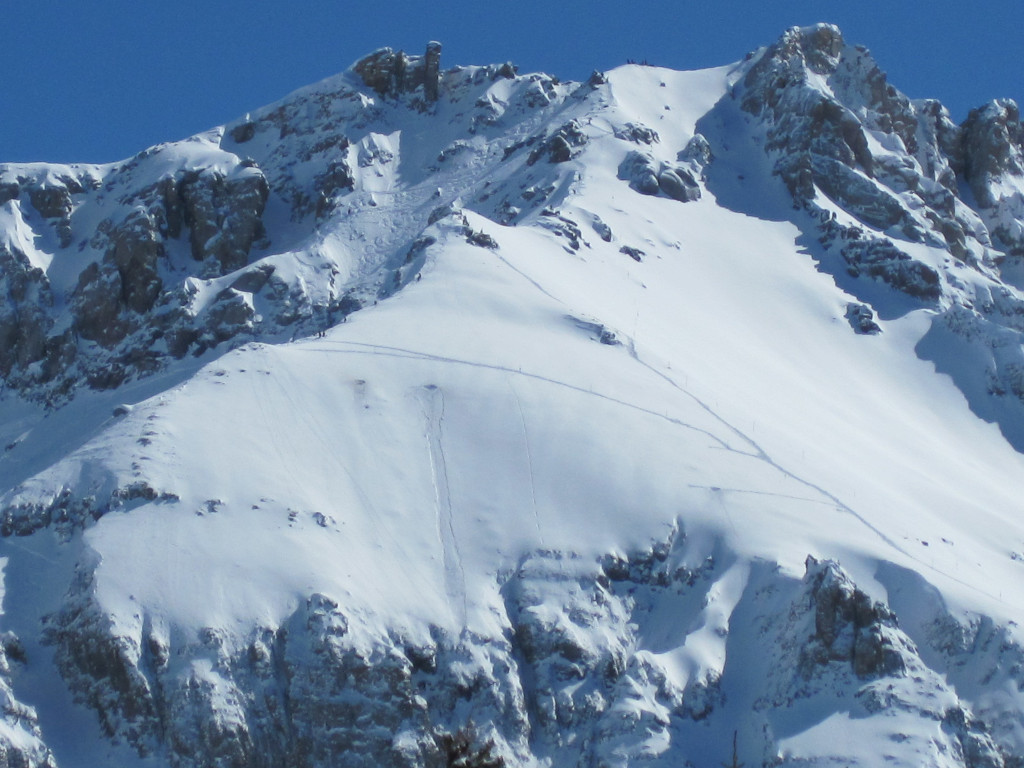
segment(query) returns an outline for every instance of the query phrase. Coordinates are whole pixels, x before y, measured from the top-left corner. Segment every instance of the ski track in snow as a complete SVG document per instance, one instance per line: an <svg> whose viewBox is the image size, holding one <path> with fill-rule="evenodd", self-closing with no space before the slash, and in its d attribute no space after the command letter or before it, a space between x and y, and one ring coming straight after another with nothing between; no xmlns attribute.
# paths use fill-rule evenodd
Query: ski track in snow
<svg viewBox="0 0 1024 768"><path fill-rule="evenodd" d="M828 499L813 499L807 497L753 489L736 488L695 484L688 484L688 488L695 489L712 491L718 493L724 493L746 494L770 497L789 500L798 501L810 504L817 504L825 506L834 507L834 502Z"/></svg>
<svg viewBox="0 0 1024 768"><path fill-rule="evenodd" d="M538 511L533 461L528 431L525 417L520 398L511 378L507 376L506 380L515 400L522 428L530 482L531 502L533 515L540 544L545 545Z"/></svg>
<svg viewBox="0 0 1024 768"><path fill-rule="evenodd" d="M539 291L546 296L566 307L565 303L545 289L542 285L527 274L515 266L507 259L500 254L496 252L495 256L513 271L531 284Z"/></svg>
<svg viewBox="0 0 1024 768"><path fill-rule="evenodd" d="M326 343L341 345L347 345L366 348L363 350L355 349L340 352L344 354L362 354L441 362L497 371L512 374L562 387L626 407L704 435L713 441L722 449L754 458L760 458L756 455L737 450L713 433L668 415L588 388L508 366L461 359L390 346L344 340L331 340Z"/></svg>
<svg viewBox="0 0 1024 768"><path fill-rule="evenodd" d="M290 403L292 413L298 414L309 434L314 436L324 448L324 456L332 456L328 449L334 441L329 434L325 433L317 420L310 417L309 410L296 403L290 392L300 390L300 382L291 381L287 384L275 378L278 390ZM340 469L348 479L351 487L365 510L370 513L367 518L372 522L376 516L373 512L374 507L369 496L351 470L344 462L334 461L333 465ZM294 467L292 456L300 455L301 446L295 446L288 452L289 458L285 457L277 440L271 440L284 466L288 467L293 479L302 476ZM263 404L265 397L256 397L267 427L271 429L276 422L271 420ZM269 361L265 361L263 368L268 369ZM374 524L374 528L379 532L380 528ZM270 378L264 376L259 379Z"/></svg>
<svg viewBox="0 0 1024 768"><path fill-rule="evenodd" d="M710 436L726 450L761 460L788 478L816 492L839 510L853 517L891 548L932 571L938 573L964 586L972 586L948 573L939 570L904 547L835 495L817 484L798 475L780 464L773 458L751 437L717 413L712 407L681 385L670 376L642 359L637 351L635 337L627 339L626 347L632 359L688 398L751 448L752 453L737 450L710 433L661 414L655 414L675 424L700 431ZM543 294L569 309L569 304L553 294L529 275L498 254L498 258L507 266ZM606 396L587 391L589 393L649 413L647 409ZM568 383L554 381L537 375L516 371L522 374L579 390ZM989 597L1002 601L1001 597L985 592ZM747 493L757 494L761 492L751 490Z"/></svg>
<svg viewBox="0 0 1024 768"><path fill-rule="evenodd" d="M260 413L261 421L269 433L275 423L267 409L265 404L269 396L268 382L264 379L270 378L259 374L255 380L260 383L252 389L256 390L254 398ZM285 467L294 481L298 477L291 458L291 452L286 453L282 448L278 439L269 440L281 466Z"/></svg>
<svg viewBox="0 0 1024 768"><path fill-rule="evenodd" d="M17 542L13 537L7 537L3 540L6 545L16 549L26 554L42 560L54 566L60 566L60 561L46 556Z"/></svg>
<svg viewBox="0 0 1024 768"><path fill-rule="evenodd" d="M756 453L750 455L765 462L788 478L820 494L839 510L853 517L891 548L924 567L965 587L976 589L992 599L1004 602L1001 596L981 589L938 568L904 547L835 495L819 485L798 475L780 464L767 453L754 439L719 415L709 405L680 385L670 376L641 359L636 351L634 340L630 340L628 346L631 357L638 363L667 382L681 393L693 400L697 405L752 448ZM756 491L746 491L750 493L761 493Z"/></svg>
<svg viewBox="0 0 1024 768"><path fill-rule="evenodd" d="M435 493L438 537L442 548L447 592L460 610L459 621L464 628L467 624L468 604L466 589L466 576L454 526L450 486L446 458L443 445L443 424L445 412L445 402L442 390L435 385L426 385L422 395L427 423L426 437Z"/></svg>
<svg viewBox="0 0 1024 768"><path fill-rule="evenodd" d="M325 343L366 348L336 351L345 354L361 354L385 356L417 360L428 360L504 372L562 387L644 413L683 428L703 434L715 442L720 448L742 456L762 461L786 477L816 492L839 511L850 515L892 549L924 567L966 587L976 590L976 586L939 569L903 546L835 495L812 481L802 477L778 463L755 440L721 416L708 404L679 384L672 377L643 360L636 351L634 340L630 339L627 344L631 358L688 398L751 448L751 452L737 449L713 433L662 413L586 388L513 367L456 358L397 347L344 340L329 340ZM443 463L439 437L431 437L432 449ZM442 398L442 413L433 426L439 436L440 420L443 416L443 402ZM742 492L757 495L772 495L751 489ZM992 599L1004 602L997 594L982 592ZM445 495L448 513L450 526L450 499ZM463 577L462 601L466 600ZM432 466L436 468L432 452ZM809 503L813 499L800 499Z"/></svg>
<svg viewBox="0 0 1024 768"><path fill-rule="evenodd" d="M630 340L628 346L630 355L636 362L662 379L678 391L689 398L703 410L753 449L754 454L744 454L763 461L787 477L821 494L839 509L853 516L875 534L884 542L896 550L910 557L913 555L833 494L813 482L803 478L779 464L751 437L721 416L705 402L688 390L677 383L672 377L641 359L636 349L635 342Z"/></svg>

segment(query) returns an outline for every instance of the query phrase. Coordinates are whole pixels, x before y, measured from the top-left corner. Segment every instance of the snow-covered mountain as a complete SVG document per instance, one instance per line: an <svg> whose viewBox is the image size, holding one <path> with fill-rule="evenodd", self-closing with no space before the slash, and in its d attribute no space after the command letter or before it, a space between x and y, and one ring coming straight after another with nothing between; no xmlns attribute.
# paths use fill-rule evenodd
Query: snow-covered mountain
<svg viewBox="0 0 1024 768"><path fill-rule="evenodd" d="M911 101L889 84L869 53L822 25L794 30L733 66L691 73L628 65L574 84L504 66L442 68L437 43L419 57L386 50L234 123L108 166L0 165L0 566L0 766L44 767L624 766L1024 766L1024 131L1012 101L989 103L957 126L937 101Z"/></svg>

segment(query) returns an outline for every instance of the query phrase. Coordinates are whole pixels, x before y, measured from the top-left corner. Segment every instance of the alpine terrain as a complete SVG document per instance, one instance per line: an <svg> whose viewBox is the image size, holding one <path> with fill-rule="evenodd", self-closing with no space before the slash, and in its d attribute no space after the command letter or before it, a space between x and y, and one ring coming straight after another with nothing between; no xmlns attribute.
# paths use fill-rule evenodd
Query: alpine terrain
<svg viewBox="0 0 1024 768"><path fill-rule="evenodd" d="M419 56L381 49L339 74L217 129L107 165L0 164L0 765L21 768L303 768L869 766L1024 767L1024 131L1013 101L982 105L958 126L939 102L908 100L866 51L821 25L794 29L734 65L689 73L631 64L575 83L502 65L444 68L437 42Z"/></svg>

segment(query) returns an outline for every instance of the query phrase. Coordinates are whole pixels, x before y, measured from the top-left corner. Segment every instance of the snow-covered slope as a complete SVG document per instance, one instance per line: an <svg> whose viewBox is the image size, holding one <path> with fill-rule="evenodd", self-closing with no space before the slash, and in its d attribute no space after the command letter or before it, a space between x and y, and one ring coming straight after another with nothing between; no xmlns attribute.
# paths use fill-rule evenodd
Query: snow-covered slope
<svg viewBox="0 0 1024 768"><path fill-rule="evenodd" d="M32 766L637 766L797 765L1014 766L1024 760L1024 518L1021 255L1024 178L1019 117L1012 103L990 104L956 127L937 103L909 101L889 85L868 54L825 25L793 31L732 67L686 73L629 65L577 85L500 66L440 70L434 44L423 58L385 51L233 124L107 167L0 166L0 374L0 559L3 574L0 749L10 765Z"/></svg>

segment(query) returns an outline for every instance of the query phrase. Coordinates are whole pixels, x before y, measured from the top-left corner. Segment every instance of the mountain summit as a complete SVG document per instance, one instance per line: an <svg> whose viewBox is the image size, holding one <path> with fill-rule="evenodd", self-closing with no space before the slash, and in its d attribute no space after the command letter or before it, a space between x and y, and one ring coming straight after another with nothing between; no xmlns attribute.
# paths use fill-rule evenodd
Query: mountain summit
<svg viewBox="0 0 1024 768"><path fill-rule="evenodd" d="M1024 134L1014 102L991 102L957 125L938 102L910 100L891 85L871 55L825 24L793 30L734 65L691 73L630 64L574 84L500 65L443 69L439 43L414 56L382 48L335 76L220 128L108 165L0 165L0 575L0 763L26 768L95 766L481 768L772 765L1015 767L1024 763L1024 288Z"/></svg>

